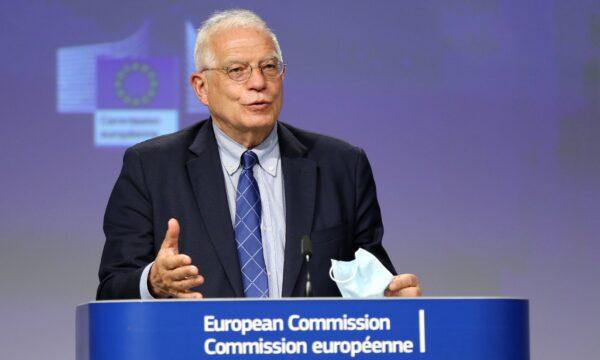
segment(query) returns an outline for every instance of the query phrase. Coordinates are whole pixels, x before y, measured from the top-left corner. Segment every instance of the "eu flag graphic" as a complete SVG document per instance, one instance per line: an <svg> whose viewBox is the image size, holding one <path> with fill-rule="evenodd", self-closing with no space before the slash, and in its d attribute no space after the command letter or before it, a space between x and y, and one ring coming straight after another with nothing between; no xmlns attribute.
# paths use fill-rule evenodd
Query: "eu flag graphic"
<svg viewBox="0 0 600 360"><path fill-rule="evenodd" d="M177 59L165 57L127 58L112 59L100 57L97 61L97 108L95 114L95 145L100 146L129 146L153 137L176 131L178 126L179 80Z"/></svg>

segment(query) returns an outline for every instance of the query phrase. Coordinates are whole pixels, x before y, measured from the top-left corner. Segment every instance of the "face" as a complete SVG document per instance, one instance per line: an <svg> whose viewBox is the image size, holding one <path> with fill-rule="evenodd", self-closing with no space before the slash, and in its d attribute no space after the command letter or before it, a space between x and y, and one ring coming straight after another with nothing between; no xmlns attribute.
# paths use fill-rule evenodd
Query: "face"
<svg viewBox="0 0 600 360"><path fill-rule="evenodd" d="M244 82L237 82L233 80L223 71L206 71L192 75L192 85L202 103L209 107L212 117L226 133L240 134L270 132L277 119L281 109L283 93L282 86L282 77L272 79L266 78L257 67L277 54L273 42L268 34L264 30L253 28L235 28L217 31L211 38L210 46L216 59L215 68L228 67L235 64L250 64L253 68L250 78Z"/></svg>

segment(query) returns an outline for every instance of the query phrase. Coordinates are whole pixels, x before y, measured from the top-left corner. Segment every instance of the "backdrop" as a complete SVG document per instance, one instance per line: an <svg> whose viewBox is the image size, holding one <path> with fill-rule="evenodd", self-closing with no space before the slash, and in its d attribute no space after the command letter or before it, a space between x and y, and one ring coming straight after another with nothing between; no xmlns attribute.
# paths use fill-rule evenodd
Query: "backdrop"
<svg viewBox="0 0 600 360"><path fill-rule="evenodd" d="M278 34L287 66L284 106L280 119L299 127L336 136L365 149L372 163L386 230L384 241L398 271L420 274L425 295L498 295L530 298L532 354L535 359L598 358L597 336L600 332L597 309L600 242L600 66L600 5L593 0L332 1L100 1L1 1L0 115L0 192L0 310L3 323L0 344L5 359L74 358L74 307L95 298L97 272L103 241L102 218L108 196L120 169L124 148L148 137L184 128L204 118L207 112L190 94L188 83L195 30L212 11L234 7L250 8L260 14Z"/></svg>

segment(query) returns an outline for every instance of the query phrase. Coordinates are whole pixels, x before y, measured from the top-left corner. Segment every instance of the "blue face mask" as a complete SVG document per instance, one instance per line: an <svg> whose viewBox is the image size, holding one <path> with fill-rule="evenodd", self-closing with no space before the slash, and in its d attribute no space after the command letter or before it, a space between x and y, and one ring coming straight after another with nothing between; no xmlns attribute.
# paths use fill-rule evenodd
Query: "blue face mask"
<svg viewBox="0 0 600 360"><path fill-rule="evenodd" d="M394 277L381 263L376 257L366 250L359 248L355 253L355 260L349 261L345 261L331 260L332 264L329 273L330 278L335 281L343 297L383 297L385 290Z"/></svg>

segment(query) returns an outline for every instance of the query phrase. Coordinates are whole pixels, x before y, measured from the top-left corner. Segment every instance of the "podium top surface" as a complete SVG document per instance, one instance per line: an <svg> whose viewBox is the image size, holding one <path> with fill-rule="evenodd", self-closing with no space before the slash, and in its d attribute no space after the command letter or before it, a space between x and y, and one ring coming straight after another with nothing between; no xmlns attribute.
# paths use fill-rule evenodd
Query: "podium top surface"
<svg viewBox="0 0 600 360"><path fill-rule="evenodd" d="M368 298L315 297L309 298L268 298L264 299L260 298L217 298L195 299L159 299L143 300L139 299L117 300L103 300L99 301L95 300L79 304L78 306L93 304L124 303L180 302L233 302L258 301L262 302L299 301L376 301L421 301L476 300L486 300L521 301L529 302L529 299L520 297L488 296L423 296L421 297L390 297Z"/></svg>

